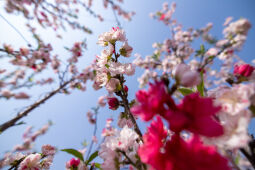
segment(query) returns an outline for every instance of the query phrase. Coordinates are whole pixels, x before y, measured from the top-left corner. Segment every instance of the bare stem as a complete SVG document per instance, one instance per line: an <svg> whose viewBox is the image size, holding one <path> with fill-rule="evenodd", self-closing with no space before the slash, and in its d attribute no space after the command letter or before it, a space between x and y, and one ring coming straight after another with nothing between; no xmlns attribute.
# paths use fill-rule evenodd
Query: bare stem
<svg viewBox="0 0 255 170"><path fill-rule="evenodd" d="M127 95L123 89L123 83L121 83L122 89L121 94L120 92L120 96L122 100L124 105L125 113L127 113L132 122L133 123L135 132L139 135L139 139L142 141L143 141L142 138L142 134L139 128L135 119L130 110L129 103L127 97Z"/></svg>

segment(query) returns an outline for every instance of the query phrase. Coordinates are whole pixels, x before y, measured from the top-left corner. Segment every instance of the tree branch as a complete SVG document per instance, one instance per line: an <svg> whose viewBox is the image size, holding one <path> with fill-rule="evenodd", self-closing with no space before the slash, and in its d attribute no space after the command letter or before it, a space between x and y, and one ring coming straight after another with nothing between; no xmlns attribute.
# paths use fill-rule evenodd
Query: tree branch
<svg viewBox="0 0 255 170"><path fill-rule="evenodd" d="M123 84L123 83L124 82L120 81L121 82L122 90L120 93L120 96L122 100L124 105L125 113L127 113L132 122L133 123L135 132L139 135L139 139L142 141L143 141L142 138L142 134L139 128L133 115L130 111L129 103L127 97L127 95L123 89L124 89Z"/></svg>
<svg viewBox="0 0 255 170"><path fill-rule="evenodd" d="M24 117L28 115L28 113L29 113L42 104L56 94L70 83L75 79L73 78L68 81L67 81L60 86L55 90L51 92L42 99L36 102L23 111L17 114L17 116L6 122L0 125L0 133L2 133L9 128L16 125L17 121Z"/></svg>

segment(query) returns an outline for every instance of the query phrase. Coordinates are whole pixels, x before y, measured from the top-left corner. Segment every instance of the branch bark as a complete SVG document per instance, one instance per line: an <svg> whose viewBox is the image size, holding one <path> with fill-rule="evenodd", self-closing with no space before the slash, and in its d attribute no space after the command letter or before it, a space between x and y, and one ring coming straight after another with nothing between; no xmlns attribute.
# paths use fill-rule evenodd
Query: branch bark
<svg viewBox="0 0 255 170"><path fill-rule="evenodd" d="M48 94L42 99L38 101L31 105L23 111L18 113L17 116L6 122L0 125L0 133L2 133L9 128L16 125L17 121L18 121L22 118L26 116L32 111L39 106L45 102L60 91L61 90L74 80L74 78L73 78L68 81L67 81L61 85L56 89Z"/></svg>

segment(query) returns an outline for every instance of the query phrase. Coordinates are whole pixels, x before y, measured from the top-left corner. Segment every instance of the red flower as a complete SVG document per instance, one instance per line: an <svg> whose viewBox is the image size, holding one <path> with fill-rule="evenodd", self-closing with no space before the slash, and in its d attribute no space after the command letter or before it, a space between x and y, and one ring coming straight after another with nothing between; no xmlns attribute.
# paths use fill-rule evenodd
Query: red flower
<svg viewBox="0 0 255 170"><path fill-rule="evenodd" d="M128 92L128 88L125 84L124 89L125 90L123 91Z"/></svg>
<svg viewBox="0 0 255 170"><path fill-rule="evenodd" d="M185 141L178 135L175 135L171 137L171 141L168 141L165 148L166 152L167 161L171 162L173 166L172 165L173 168L167 170L222 170L230 170L227 159L223 157L216 151L215 147L211 146L204 146L200 140L198 136L195 136L190 139L191 140Z"/></svg>
<svg viewBox="0 0 255 170"><path fill-rule="evenodd" d="M160 18L159 19L160 21L161 19L161 21L165 19L165 14L161 14Z"/></svg>
<svg viewBox="0 0 255 170"><path fill-rule="evenodd" d="M247 77L251 76L251 75L253 72L255 68L252 66L248 64L244 64L240 65L236 65L234 68L234 74L237 75L241 75L245 77Z"/></svg>
<svg viewBox="0 0 255 170"><path fill-rule="evenodd" d="M219 136L223 134L223 128L214 118L215 114L221 109L221 107L217 107L213 105L213 100L210 98L201 98L198 93L192 93L192 94L185 96L185 97L182 101L182 103L177 106L177 109L169 109L166 115L166 118L170 125L170 129L175 132L179 132L183 130L188 130L193 133L211 137Z"/></svg>
<svg viewBox="0 0 255 170"><path fill-rule="evenodd" d="M144 144L139 148L138 153L141 159L141 161L151 166L151 168L158 170L229 170L228 163L227 159L223 157L216 151L215 147L208 146L204 146L197 135L194 136L190 139L188 141L184 141L178 134L173 135L170 139L167 136L167 132L164 128L162 120L157 116L157 120L152 122L147 132L143 137Z"/></svg>
<svg viewBox="0 0 255 170"><path fill-rule="evenodd" d="M166 159L165 155L161 150L164 146L164 140L165 142L167 136L167 132L164 128L163 123L159 116L158 116L156 122L155 120L153 121L152 122L146 134L144 134L143 138L144 144L139 148L138 153L142 161L142 162L146 163L150 165L154 168L164 170L161 168L166 167L164 168L170 170L172 169L172 165L171 163L166 161L167 157ZM166 163L166 165L163 164Z"/></svg>
<svg viewBox="0 0 255 170"><path fill-rule="evenodd" d="M115 110L118 109L119 105L119 102L117 98L115 97L111 97L113 98L108 98L108 101L109 109Z"/></svg>
<svg viewBox="0 0 255 170"><path fill-rule="evenodd" d="M154 115L159 114L163 116L168 108L171 107L175 107L174 102L170 95L167 92L166 86L165 85L163 81L159 82L156 81L155 84L150 83L148 91L143 90L139 90L136 94L136 97L139 103L138 105L134 106L131 108L131 112L136 115L140 115L143 120L148 121L152 119Z"/></svg>
<svg viewBox="0 0 255 170"><path fill-rule="evenodd" d="M80 160L78 159L72 158L70 161L70 166L74 168L78 167L79 163L80 165Z"/></svg>

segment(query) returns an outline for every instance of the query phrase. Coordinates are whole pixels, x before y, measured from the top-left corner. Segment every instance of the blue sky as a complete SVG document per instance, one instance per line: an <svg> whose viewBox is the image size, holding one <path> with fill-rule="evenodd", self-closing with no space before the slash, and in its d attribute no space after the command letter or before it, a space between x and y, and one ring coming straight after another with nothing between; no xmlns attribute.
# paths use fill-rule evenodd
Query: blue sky
<svg viewBox="0 0 255 170"><path fill-rule="evenodd" d="M101 95L106 94L106 90L94 91L91 87L91 83L88 83L86 92L75 91L70 95L67 96L62 94L57 95L31 113L29 116L23 119L28 124L12 128L0 135L0 155L9 150L16 144L22 142L22 134L27 125L32 125L37 129L47 122L48 120L52 120L54 124L46 135L39 138L35 145L35 149L39 150L42 144L52 144L60 149L67 148L73 148L80 149L82 141L91 139L93 127L88 122L86 116L86 112L92 107L96 106L97 98ZM255 0L178 0L176 12L173 16L186 28L192 27L199 28L204 26L209 22L215 23L212 32L218 38L222 38L222 25L226 17L231 16L235 19L242 17L249 19L252 24L255 24ZM171 35L168 28L158 21L149 18L149 13L160 10L164 1L160 0L126 0L123 7L128 10L134 10L136 14L131 22L127 22L120 19L123 28L125 29L129 43L134 49L133 53L138 53L143 56L152 54L153 50L151 46L154 42L162 42ZM79 41L86 38L88 43L88 49L85 54L80 63L81 68L86 66L94 59L95 55L100 54L102 47L96 45L98 35L111 29L112 26L116 26L111 9L106 11L95 1L94 10L101 13L107 20L102 23L95 21L92 17L85 13L81 17L81 21L87 23L94 31L93 35L89 35L69 29L64 34L64 40L55 40L54 35L51 31L40 30L40 33L45 41L54 41L55 52L60 54L64 57L69 54L63 51L63 46L71 46L75 41ZM37 96L27 101L18 101L12 100L6 101L2 100L1 104L0 123L5 121L14 116L17 111L26 106L34 102L38 97L55 88L58 84L54 84L45 88L37 87L28 91L35 96ZM0 44L7 42L14 44L18 47L24 45L24 41L0 18L1 27L0 38ZM252 27L248 35L248 39L243 49L239 54L241 58L248 62L255 58L254 53L255 27ZM101 130L104 127L106 118L111 116L117 118L120 110L114 112L104 107L104 109L99 110L99 121L98 136L100 136ZM30 35L25 29L22 18L17 16L10 16L6 14L1 9L1 14L3 15L23 33L29 39ZM64 169L65 164L71 157L65 153L59 152L56 156L52 169L57 170ZM127 83L129 87L130 99L133 98L138 86L137 77L139 74L129 78ZM139 123L142 129L145 130L145 125Z"/></svg>

